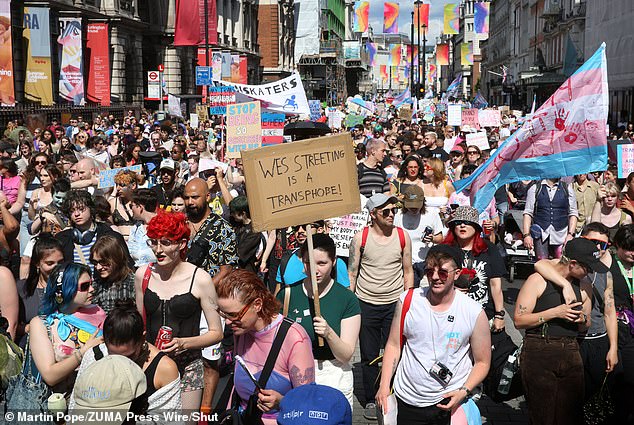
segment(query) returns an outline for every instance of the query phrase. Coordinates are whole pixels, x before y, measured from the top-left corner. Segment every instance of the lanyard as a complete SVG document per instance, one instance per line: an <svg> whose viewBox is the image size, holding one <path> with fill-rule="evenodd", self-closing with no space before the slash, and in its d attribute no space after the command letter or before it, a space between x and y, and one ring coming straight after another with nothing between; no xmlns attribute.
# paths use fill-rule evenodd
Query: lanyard
<svg viewBox="0 0 634 425"><path fill-rule="evenodd" d="M629 290L630 296L634 296L634 278L630 278L626 276L626 272L620 260L616 259L618 265L626 283Z"/></svg>

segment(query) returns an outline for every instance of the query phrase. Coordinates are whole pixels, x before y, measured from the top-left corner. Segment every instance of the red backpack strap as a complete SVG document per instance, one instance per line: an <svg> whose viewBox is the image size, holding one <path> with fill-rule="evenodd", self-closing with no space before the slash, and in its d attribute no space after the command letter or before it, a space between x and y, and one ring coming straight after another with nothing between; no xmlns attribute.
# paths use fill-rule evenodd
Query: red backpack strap
<svg viewBox="0 0 634 425"><path fill-rule="evenodd" d="M401 251L405 251L404 250L406 244L406 241L404 232L403 228L399 227L396 227L398 235L401 248Z"/></svg>
<svg viewBox="0 0 634 425"><path fill-rule="evenodd" d="M367 240L369 233L369 227L367 226L365 226L362 231L362 237L360 249L360 253L363 254L364 249L367 242Z"/></svg>
<svg viewBox="0 0 634 425"><path fill-rule="evenodd" d="M405 342L405 338L403 334L404 330L404 324L407 313L410 307L413 295L414 288L409 288L404 300L401 313L400 326L400 345L402 350Z"/></svg>
<svg viewBox="0 0 634 425"><path fill-rule="evenodd" d="M143 278L142 285L142 292L144 297L145 297L145 293L149 285L149 281L151 277L153 263L149 263L147 267ZM145 301L143 304L143 317L144 327L147 328L147 321L146 316Z"/></svg>

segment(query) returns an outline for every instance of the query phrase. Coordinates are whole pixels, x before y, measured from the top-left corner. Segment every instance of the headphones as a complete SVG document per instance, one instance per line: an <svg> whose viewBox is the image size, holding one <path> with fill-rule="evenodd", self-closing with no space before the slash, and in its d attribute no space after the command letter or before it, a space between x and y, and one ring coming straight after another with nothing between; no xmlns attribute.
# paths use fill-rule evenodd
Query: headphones
<svg viewBox="0 0 634 425"><path fill-rule="evenodd" d="M87 245L93 240L96 235L96 224L93 223L90 229L83 232L76 228L73 228L73 238L74 242L80 245Z"/></svg>
<svg viewBox="0 0 634 425"><path fill-rule="evenodd" d="M63 296L62 288L64 272L66 267L66 265L60 265L60 270L57 277L56 281L55 298L56 303L59 305L63 304L64 301Z"/></svg>

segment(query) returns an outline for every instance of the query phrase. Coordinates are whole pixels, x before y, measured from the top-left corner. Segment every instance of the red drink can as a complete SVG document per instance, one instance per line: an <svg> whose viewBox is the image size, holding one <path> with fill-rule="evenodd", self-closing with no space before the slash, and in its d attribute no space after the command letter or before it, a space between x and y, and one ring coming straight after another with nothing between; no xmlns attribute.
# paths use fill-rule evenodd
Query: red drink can
<svg viewBox="0 0 634 425"><path fill-rule="evenodd" d="M171 327L167 326L162 326L159 330L156 338L155 345L159 350L162 350L164 345L168 343L172 340L173 336L173 332Z"/></svg>

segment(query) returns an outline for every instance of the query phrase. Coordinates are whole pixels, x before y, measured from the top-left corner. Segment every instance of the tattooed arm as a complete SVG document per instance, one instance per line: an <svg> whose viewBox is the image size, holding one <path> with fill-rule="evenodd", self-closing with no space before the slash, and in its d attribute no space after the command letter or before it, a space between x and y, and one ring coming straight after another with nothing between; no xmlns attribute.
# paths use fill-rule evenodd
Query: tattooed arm
<svg viewBox="0 0 634 425"><path fill-rule="evenodd" d="M535 264L534 267L535 271L541 275L545 279L550 281L555 285L562 288L564 299L568 304L577 301L571 283L555 270L555 265L560 261L557 259L548 260L546 259L542 259Z"/></svg>
<svg viewBox="0 0 634 425"><path fill-rule="evenodd" d="M349 252L348 271L350 283L349 289L355 294L356 284L361 260L360 243L361 245L362 232L356 233L351 242L349 248Z"/></svg>
<svg viewBox="0 0 634 425"><path fill-rule="evenodd" d="M400 323L402 304L399 299L396 306L388 339L386 343L383 358L381 376L379 389L376 395L376 401L378 406L382 407L384 413L387 413L387 398L390 393L390 386L392 377L396 371L401 354L400 338L401 334Z"/></svg>
<svg viewBox="0 0 634 425"><path fill-rule="evenodd" d="M609 350L606 357L606 372L611 372L614 368L618 361L617 348L618 350L618 327L615 306L613 288L613 278L611 272L608 272L606 288L604 292L604 316L609 342Z"/></svg>

